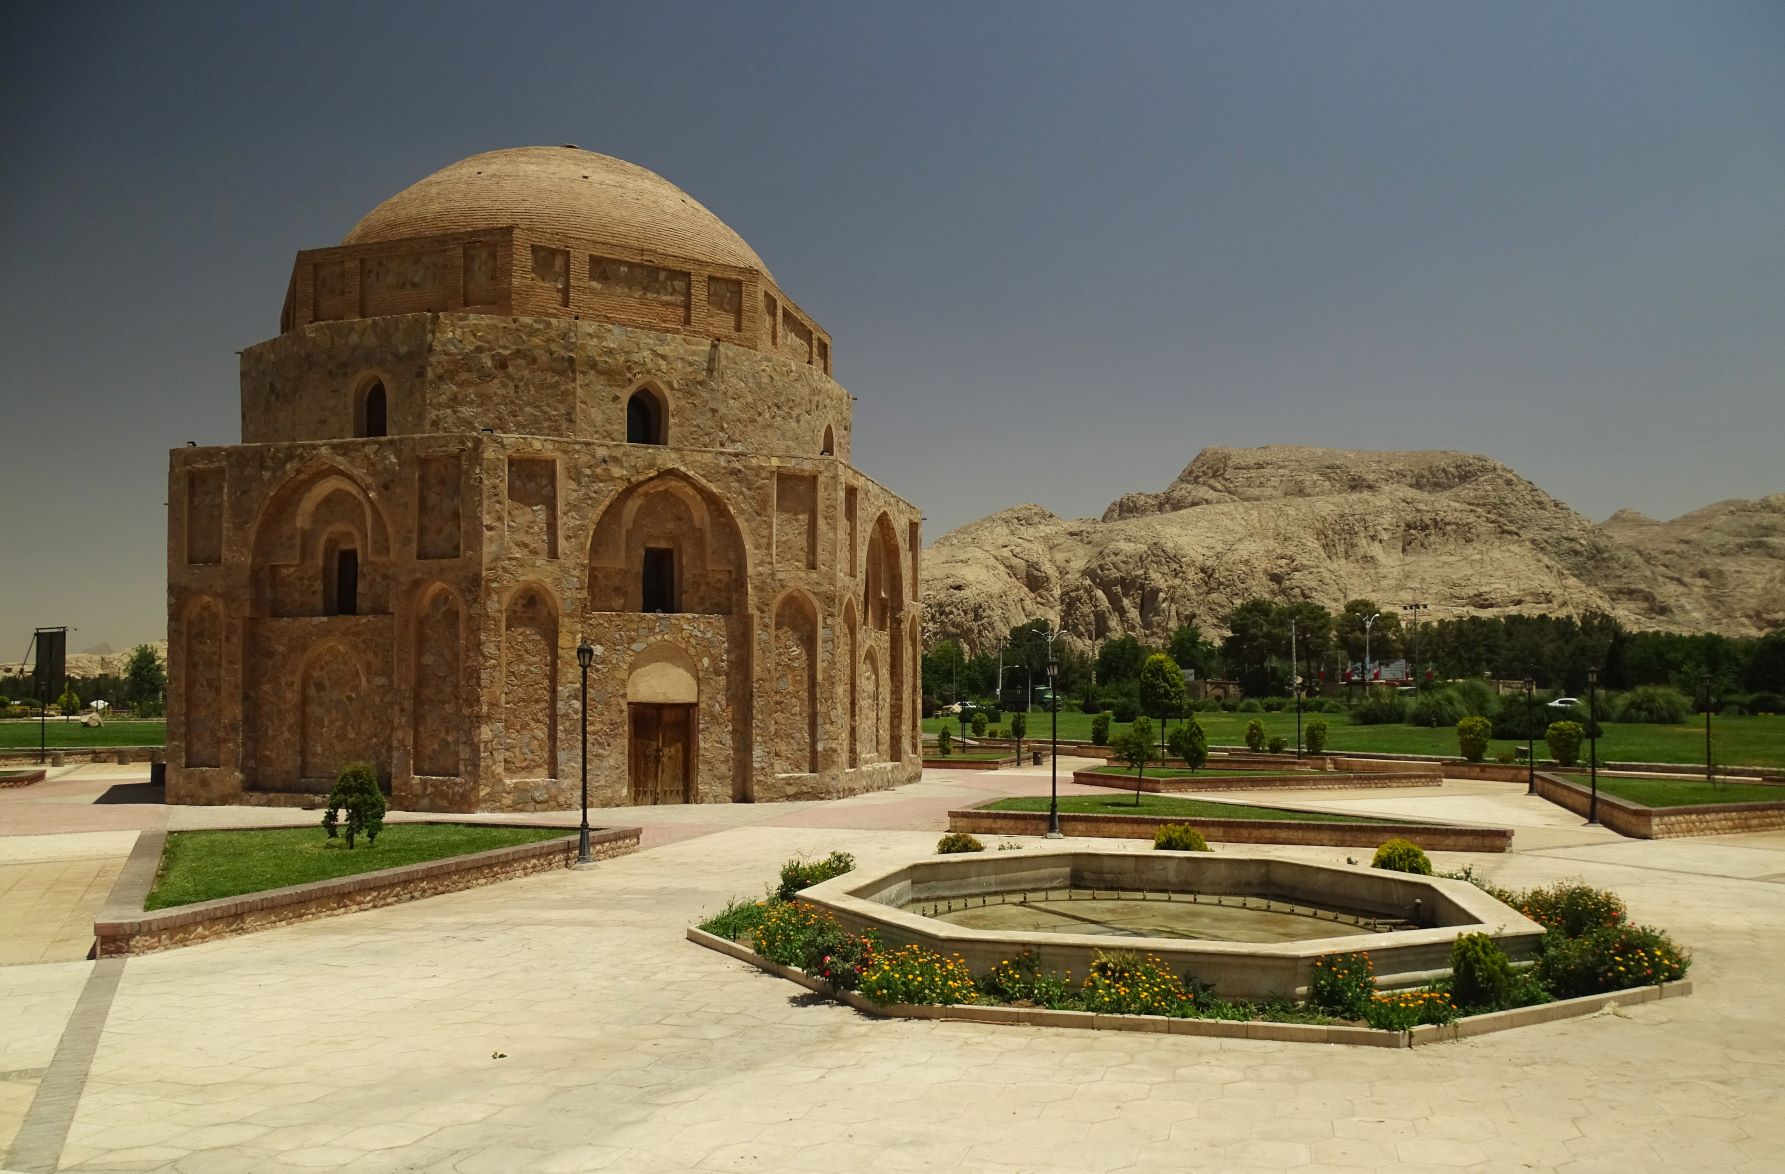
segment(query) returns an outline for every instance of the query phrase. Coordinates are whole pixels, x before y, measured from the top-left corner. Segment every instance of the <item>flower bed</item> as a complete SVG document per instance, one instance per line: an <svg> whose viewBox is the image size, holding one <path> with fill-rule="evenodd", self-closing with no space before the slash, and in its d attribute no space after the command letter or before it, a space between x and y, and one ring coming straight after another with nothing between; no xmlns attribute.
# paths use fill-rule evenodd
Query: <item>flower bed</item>
<svg viewBox="0 0 1785 1174"><path fill-rule="evenodd" d="M1551 929L1532 967L1516 970L1489 937L1477 933L1459 938L1452 952L1452 973L1417 989L1378 990L1368 951L1326 954L1316 961L1307 999L1221 1000L1191 975L1179 974L1157 956L1118 950L1098 951L1083 978L1043 970L1028 952L999 962L977 977L963 958L912 945L886 948L872 931L857 934L797 897L735 902L687 934L690 941L755 965L868 1013L879 1015L1402 1047L1590 1013L1613 1003L1633 1004L1690 993L1690 955L1659 930L1628 924L1623 903L1613 894L1576 885L1549 886L1518 895L1494 889L1466 870L1455 879L1468 879Z"/></svg>

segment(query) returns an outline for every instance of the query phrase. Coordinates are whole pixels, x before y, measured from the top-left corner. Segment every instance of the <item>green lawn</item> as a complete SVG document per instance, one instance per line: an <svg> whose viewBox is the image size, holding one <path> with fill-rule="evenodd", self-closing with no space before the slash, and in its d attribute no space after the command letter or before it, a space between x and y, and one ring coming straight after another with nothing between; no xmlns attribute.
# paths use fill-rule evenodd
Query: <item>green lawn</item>
<svg viewBox="0 0 1785 1174"><path fill-rule="evenodd" d="M90 728L75 722L52 717L46 724L45 735L49 749L121 746L161 746L165 744L166 726L162 720L147 721L126 720L110 721L100 727ZM39 723L35 720L0 720L0 749L10 750L35 749L39 746Z"/></svg>
<svg viewBox="0 0 1785 1174"><path fill-rule="evenodd" d="M1785 802L1785 787L1751 783L1727 783L1709 784L1703 779L1646 778L1640 779L1601 776L1598 781L1600 791L1649 807L1669 807L1742 802ZM1583 787L1590 786L1590 775L1572 773L1563 776Z"/></svg>
<svg viewBox="0 0 1785 1174"><path fill-rule="evenodd" d="M1061 797L1058 802L1061 812L1080 814L1115 814L1181 817L1187 819L1205 818L1246 819L1282 822L1332 822L1372 824L1390 822L1406 822L1320 812L1264 807L1142 793L1140 805L1135 805L1133 795L1077 795ZM1050 800L1043 796L1004 799L985 806L981 810L1004 811L1047 812Z"/></svg>
<svg viewBox="0 0 1785 1174"><path fill-rule="evenodd" d="M1458 746L1454 728L1431 729L1404 725L1353 725L1346 713L1303 714L1303 728L1316 717L1329 723L1328 750L1457 756ZM1606 723L1599 744L1600 761L1633 761L1690 764L1703 762L1704 733L1702 721L1676 726ZM1785 766L1785 715L1713 718L1713 733L1717 761L1759 766ZM1291 711L1274 713L1200 713L1196 715L1213 745L1243 745L1246 726L1253 718L1262 722L1267 737L1283 736L1293 750L1295 734L1295 713ZM1064 740L1090 740L1090 714L1060 712L1060 737ZM1048 738L1048 714L1038 710L1030 714L1028 742L1045 743ZM1489 761L1502 751L1523 748L1523 741L1494 740L1488 750ZM924 732L932 734L941 728L942 719L933 718L923 721ZM1540 759L1548 754L1540 737L1536 747ZM1129 728L1112 722L1112 736ZM959 734L959 723L950 719L950 730Z"/></svg>
<svg viewBox="0 0 1785 1174"><path fill-rule="evenodd" d="M400 823L386 825L374 846L368 847L361 841L349 852L342 837L330 841L320 826L280 829L176 832L168 836L155 886L144 904L150 910L239 895L570 835L565 829Z"/></svg>

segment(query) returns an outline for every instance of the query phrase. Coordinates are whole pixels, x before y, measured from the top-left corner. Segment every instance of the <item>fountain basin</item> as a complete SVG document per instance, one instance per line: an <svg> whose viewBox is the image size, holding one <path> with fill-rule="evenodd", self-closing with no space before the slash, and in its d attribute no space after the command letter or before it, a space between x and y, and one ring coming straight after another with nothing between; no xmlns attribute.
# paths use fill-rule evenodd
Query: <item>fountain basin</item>
<svg viewBox="0 0 1785 1174"><path fill-rule="evenodd" d="M892 947L911 944L964 957L976 974L1030 951L1044 969L1084 975L1097 951L1123 948L1154 955L1227 998L1305 997L1314 959L1328 953L1369 952L1380 987L1414 986L1447 973L1453 941L1467 933L1487 933L1516 961L1532 959L1544 929L1468 882L1243 854L1064 849L950 856L874 873L849 873L803 891L799 898L823 909L857 932L871 929Z"/></svg>

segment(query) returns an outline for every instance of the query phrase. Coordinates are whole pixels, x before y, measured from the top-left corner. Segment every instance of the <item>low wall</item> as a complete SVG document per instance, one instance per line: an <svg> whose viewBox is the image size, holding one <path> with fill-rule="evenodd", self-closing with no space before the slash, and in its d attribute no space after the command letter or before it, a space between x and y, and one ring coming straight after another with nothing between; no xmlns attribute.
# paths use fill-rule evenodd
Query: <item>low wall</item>
<svg viewBox="0 0 1785 1174"><path fill-rule="evenodd" d="M1627 837L1648 839L1729 834L1785 829L1785 796L1778 802L1748 802L1655 808L1639 805L1602 791L1598 797L1598 820L1604 827ZM1592 805L1590 789L1555 775L1540 772L1536 777L1539 796L1580 816L1587 816Z"/></svg>
<svg viewBox="0 0 1785 1174"><path fill-rule="evenodd" d="M922 760L923 767L927 769L994 770L1017 763L1014 756L1000 759L967 759L959 756L939 757L926 756Z"/></svg>
<svg viewBox="0 0 1785 1174"><path fill-rule="evenodd" d="M1393 771L1377 773L1337 773L1230 776L1143 776L1138 782L1141 791L1152 793L1173 793L1195 791L1283 790L1297 789L1439 787L1444 779L1436 772ZM1120 774L1111 768L1074 771L1072 782L1133 792L1138 780L1131 774Z"/></svg>
<svg viewBox="0 0 1785 1174"><path fill-rule="evenodd" d="M46 753L49 766L56 767L78 763L108 763L122 764L163 762L165 758L165 748L160 746L138 746L134 747L117 747L49 748ZM37 764L39 753L36 749L14 749L0 752L0 766L22 764Z"/></svg>
<svg viewBox="0 0 1785 1174"><path fill-rule="evenodd" d="M576 861L578 844L575 827L563 838L542 841L154 911L141 909L160 862L166 832L143 833L93 927L99 957L145 953L408 901L567 867ZM599 829L591 833L592 854L600 860L632 852L638 847L640 828ZM430 820L417 822L463 824L465 820Z"/></svg>
<svg viewBox="0 0 1785 1174"><path fill-rule="evenodd" d="M1342 822L1196 818L1060 812L1061 833L1069 837L1152 839L1162 824L1188 823L1207 839L1224 843L1329 846L1374 849L1390 838L1405 838L1430 851L1498 853L1508 851L1513 837L1512 829L1401 823L1366 824ZM968 809L949 812L949 831L988 835L1041 836L1048 830L1048 813Z"/></svg>
<svg viewBox="0 0 1785 1174"><path fill-rule="evenodd" d="M46 771L42 768L11 771L0 771L0 788L19 787L27 786L43 781L46 776Z"/></svg>

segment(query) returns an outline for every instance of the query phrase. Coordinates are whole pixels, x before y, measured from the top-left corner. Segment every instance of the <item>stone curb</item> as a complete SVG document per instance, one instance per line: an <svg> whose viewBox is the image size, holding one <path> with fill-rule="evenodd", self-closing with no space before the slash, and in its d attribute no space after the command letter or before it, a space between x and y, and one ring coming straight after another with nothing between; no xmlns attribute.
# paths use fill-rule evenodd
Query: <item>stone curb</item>
<svg viewBox="0 0 1785 1174"><path fill-rule="evenodd" d="M33 770L27 770L0 777L0 788L14 788L27 786L44 781L47 774L46 769L40 768Z"/></svg>
<svg viewBox="0 0 1785 1174"><path fill-rule="evenodd" d="M877 1004L854 991L838 991L797 969L773 963L741 945L689 926L686 940L753 966L869 1015L877 1017L1092 1030L1114 1030L1213 1038L1227 1038L1401 1049L1452 1041L1509 1029L1591 1015L1611 1005L1634 1005L1692 994L1691 979L1462 1018L1450 1025L1426 1025L1404 1032L1349 1026L1126 1015L997 1006Z"/></svg>
<svg viewBox="0 0 1785 1174"><path fill-rule="evenodd" d="M1143 792L1168 794L1184 791L1221 791L1309 789L1439 787L1444 781L1439 773L1414 770L1382 772L1323 772L1317 775L1290 773L1272 775L1187 777L1183 776L1143 777L1139 782ZM1074 771L1072 782L1133 792L1136 782L1132 775L1123 775L1114 769Z"/></svg>
<svg viewBox="0 0 1785 1174"><path fill-rule="evenodd" d="M954 769L987 771L1000 769L1006 766L1015 765L1017 761L1014 756L993 760L965 760L957 756L943 757L926 757L920 761L924 769Z"/></svg>
<svg viewBox="0 0 1785 1174"><path fill-rule="evenodd" d="M1188 822L1210 840L1224 843L1312 845L1374 849L1388 838L1407 838L1426 850L1502 853L1510 849L1514 834L1512 829L1433 824L1373 823L1366 824L1314 821L1281 821L1061 812L1061 830L1068 837L1151 839L1161 824ZM1047 812L992 811L976 808L948 812L949 831L991 835L1039 836L1047 832Z"/></svg>
<svg viewBox="0 0 1785 1174"><path fill-rule="evenodd" d="M577 828L555 829L569 832L567 836L506 847L148 912L141 907L157 872L167 832L143 833L94 923L98 957L145 953L364 909L396 904L572 865L576 859ZM591 831L592 854L602 860L638 849L640 828L610 828ZM483 823L464 819L427 819L407 823L485 826L539 826ZM267 828L230 828L214 830L263 830Z"/></svg>
<svg viewBox="0 0 1785 1174"><path fill-rule="evenodd" d="M1785 829L1785 800L1777 802L1760 801L1651 808L1625 800L1602 790L1597 798L1600 823L1613 832L1631 838L1656 839ZM1536 779L1538 796L1584 818L1592 807L1590 789L1553 773L1537 772Z"/></svg>

